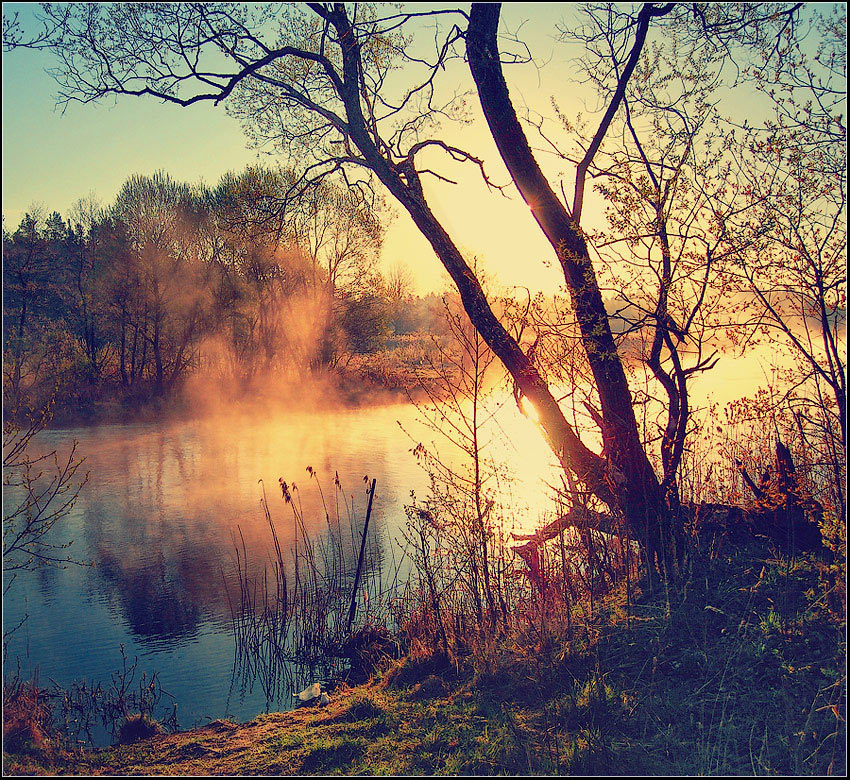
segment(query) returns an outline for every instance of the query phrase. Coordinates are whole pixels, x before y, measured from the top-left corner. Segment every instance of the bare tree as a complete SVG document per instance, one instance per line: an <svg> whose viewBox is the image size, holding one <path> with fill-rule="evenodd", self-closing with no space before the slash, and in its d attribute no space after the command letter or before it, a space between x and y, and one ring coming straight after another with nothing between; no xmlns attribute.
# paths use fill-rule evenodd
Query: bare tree
<svg viewBox="0 0 850 780"><path fill-rule="evenodd" d="M449 447L417 445L414 452L430 476L430 494L425 502L427 520L445 537L439 549L451 561L447 568L459 577L472 601L479 627L495 624L499 617L496 610L497 595L505 617L503 593L498 590L501 572L494 550L503 534L491 517L498 493L494 485L502 474L488 453L494 437L486 428L500 407L488 398L491 369L496 359L455 301L444 298L442 302L446 336L443 340L433 337L434 351L425 358L426 381L420 384L419 390L427 404L411 397L427 427L440 435L441 442Z"/></svg>
<svg viewBox="0 0 850 780"><path fill-rule="evenodd" d="M216 263L221 273L219 294L227 316L234 326L232 346L249 358L261 348L265 370L279 357L288 359L298 354L303 367L331 365L339 358L340 322L345 316L345 302L373 291L376 278L375 266L383 229L378 209L358 194L328 180L309 188L300 188L297 175L292 170L251 167L244 172L226 175L209 194L210 238L224 243L217 251ZM286 318L291 326L297 317L297 309L309 307L313 337L305 351L286 336L294 329L283 326ZM242 362L250 374L256 368L250 358Z"/></svg>
<svg viewBox="0 0 850 780"><path fill-rule="evenodd" d="M658 47L647 57L636 87L632 84L652 24L676 25L674 32L682 43L690 83L702 60L712 65L703 77L715 82L738 44L770 48L792 29L799 4L772 9L739 6L724 8L645 3L637 13L624 12L609 4L589 7L590 31L576 35L584 44L600 44L590 77L605 98L602 118L575 161L575 185L571 204L557 196L538 165L512 104L502 69L497 37L499 5L473 5L466 37L469 63L493 138L514 182L560 260L600 407L592 416L601 431L608 481L616 483L616 505L631 530L666 567L674 565L681 552L675 477L682 453L689 412L686 383L689 376L710 366L714 358L701 356L701 336L689 332L703 306L708 285L708 272L691 286L691 304L678 323L671 308L675 275L669 206L676 193L669 188L681 181L681 167L690 162L696 126L674 101L670 112L684 126L674 133L668 125L670 145L653 165L631 121L635 95L641 95L656 68L662 72L665 64L658 61ZM619 171L596 161L619 112L647 181L641 196L652 204L652 236L659 248L658 293L653 308L646 313L655 326L647 363L666 392L668 413L661 448L663 480L659 483L647 457L634 414L633 401L581 225L587 175L593 168L614 179ZM705 269L711 270L712 258L726 242L722 224L713 236L702 235ZM697 360L687 368L681 360L688 335L697 348ZM670 78L669 71L654 74L662 85ZM652 96L644 105L663 108ZM691 227L700 217L691 215ZM662 366L665 354L670 368Z"/></svg>
<svg viewBox="0 0 850 780"><path fill-rule="evenodd" d="M638 376L632 387L644 412L642 439L651 459L660 464L661 488L669 509L676 512L679 502L677 475L689 434L694 433L689 385L692 379L716 364L734 320L729 285L722 272L734 254L753 244L752 231L736 231L734 220L753 206L746 187L735 179L732 159L725 153L717 103L727 53L688 37L689 16L680 14L664 20L672 34L659 37L638 64L622 95L622 109L614 117L592 160L587 157L595 139L592 125L582 126L564 114L553 100L561 129L567 132L566 144L543 128L542 119L534 122L549 151L583 169L605 201L607 226L587 234L590 249L599 256L600 283L609 296L610 319L628 370ZM627 69L630 13L609 4L583 8L584 26L563 28L563 40L578 42L585 53L580 60L581 72L608 104L620 83L610 77ZM658 439L660 445L658 455L648 448Z"/></svg>
<svg viewBox="0 0 850 780"><path fill-rule="evenodd" d="M11 585L15 572L45 565L61 565L80 562L71 558L67 551L73 542L56 541L53 529L57 522L71 511L88 476L78 479L77 473L83 461L77 455L75 441L67 453L61 456L55 451L34 455L32 441L49 420L51 411L48 407L39 414L34 414L25 422L19 423L10 415L6 417L3 427L3 483L4 497L2 557L4 573L13 573L4 587L4 595Z"/></svg>
<svg viewBox="0 0 850 780"><path fill-rule="evenodd" d="M623 514L634 535L645 543L653 556L673 553L674 526L665 510L661 488L641 443L626 374L619 356L584 235L580 228L585 174L622 100L625 88L639 58L651 20L669 12L673 6L645 5L639 14L633 47L598 131L577 170L575 195L571 212L555 194L536 161L510 99L502 69L497 40L500 6L476 4L472 9L467 37L468 57L485 116L500 153L516 185L556 253L562 267L600 403L605 473L602 480L608 494L600 497ZM577 475L599 496L593 481L577 470ZM551 412L539 407L544 426Z"/></svg>
<svg viewBox="0 0 850 780"><path fill-rule="evenodd" d="M755 236L753 248L738 253L730 274L740 294L749 298L746 345L764 338L795 361L784 398L798 420L800 431L831 470L832 503L842 526L846 516L846 277L847 247L846 222L846 10L834 7L829 14L814 13L809 19L810 30L789 40L780 52L764 46L751 74L759 91L766 96L771 113L766 121L740 124L728 133L728 143L740 178L754 207L736 218L736 229ZM805 51L800 41L811 35L816 45Z"/></svg>
<svg viewBox="0 0 850 780"><path fill-rule="evenodd" d="M69 221L68 240L68 271L73 289L73 295L69 307L76 322L74 330L82 342L88 366L89 381L97 382L110 355L109 345L104 333L106 300L99 282L101 277L100 268L103 261L104 233L102 226L105 221L104 209L91 193L87 198L81 198L72 205Z"/></svg>
<svg viewBox="0 0 850 780"><path fill-rule="evenodd" d="M373 268L381 245L383 231L378 212L354 190L348 190L325 180L317 186L305 191L299 203L293 204L291 222L294 239L304 250L321 278L313 284L325 283L331 298L341 293L356 294L365 291L374 280ZM295 182L291 181L289 187L295 186Z"/></svg>
<svg viewBox="0 0 850 780"><path fill-rule="evenodd" d="M152 177L133 176L127 181L118 196L114 209L115 215L124 225L132 259L133 269L139 281L138 297L142 315L141 335L150 346L154 365L154 382L156 394L161 396L175 383L191 362L193 347L203 326L207 305L204 278L208 270L195 245L196 222L192 193L189 187L174 181L164 174L159 173Z"/></svg>
<svg viewBox="0 0 850 780"><path fill-rule="evenodd" d="M400 305L412 295L413 285L413 276L409 268L401 263L396 262L387 273L385 282L388 296L393 304Z"/></svg>
<svg viewBox="0 0 850 780"><path fill-rule="evenodd" d="M274 25L269 23L269 9L219 4L46 5L45 25L61 32L49 42L60 62L55 74L61 102L88 102L110 95L150 96L182 106L227 100L257 145L268 144L304 163L295 190L307 189L334 172L367 195L370 176L378 180L410 216L449 273L472 324L512 376L518 392L535 406L554 453L588 491L622 516L648 552L653 567L675 568L677 529L665 505L663 492L640 440L628 384L580 226L585 174L610 124L643 49L650 23L670 12L672 5L645 4L630 25L634 32L631 50L593 141L577 170L575 197L569 211L555 195L535 161L508 94L496 41L500 6L474 6L470 15L458 10L398 12L379 6L310 3L305 7L275 6ZM602 454L587 446L567 419L538 367L494 312L477 277L428 204L422 179L431 175L447 182L449 174L433 170L435 155L442 154L450 163L474 165L492 187L480 159L438 136L437 121L458 115L456 95L440 103L434 81L464 39L471 70L491 132L515 183L553 247L564 271L601 404ZM736 26L747 30L755 15L737 11L727 16L696 14L706 31L721 42ZM436 24L448 18L450 25L436 31L434 55L427 57L412 45L411 28L424 21Z"/></svg>
<svg viewBox="0 0 850 780"><path fill-rule="evenodd" d="M471 163L483 171L481 160L438 138L420 138L436 116L448 114L453 106L435 104L434 79L462 32L453 25L442 41L435 61L407 59L425 72L393 102L385 86L395 60L406 58L401 28L422 16L438 17L438 12L378 15L362 6L349 12L342 4L311 4L308 10L288 5L281 10L282 41L269 45L263 41L262 15L244 7L225 5L166 4L151 6L47 6L45 14L64 31L54 48L61 62L56 72L60 101L93 101L110 94L147 95L185 106L202 101L220 102L238 90L233 111L248 123L257 140L275 140L282 151L299 152L309 161L300 187L320 180L330 172L342 172L353 185L363 185L363 179L354 179L357 170L370 170L402 205L431 244L456 285L469 318L514 377L522 393L538 407L557 455L612 504L616 503L604 477L605 461L585 446L571 429L536 367L495 316L472 270L426 203L421 178L433 171L418 167L418 157L425 149L441 151L453 161ZM216 50L211 62L201 65L200 54ZM160 64L152 71L149 66L154 55Z"/></svg>

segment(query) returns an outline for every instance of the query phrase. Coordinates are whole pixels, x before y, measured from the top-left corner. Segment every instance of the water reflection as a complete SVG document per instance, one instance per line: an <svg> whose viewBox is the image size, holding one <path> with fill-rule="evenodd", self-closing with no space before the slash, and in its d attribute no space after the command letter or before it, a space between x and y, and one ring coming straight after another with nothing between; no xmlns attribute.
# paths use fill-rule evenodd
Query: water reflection
<svg viewBox="0 0 850 780"><path fill-rule="evenodd" d="M118 594L129 628L140 637L158 640L193 635L201 618L230 616L224 584L234 585L235 539L252 562L267 562L271 538L260 504L264 485L281 547L287 551L295 545L296 530L292 509L283 502L277 478L296 479L294 497L309 533L326 532L330 514L346 513L346 502L362 515L365 493L357 467L380 476L380 498L373 522L378 533L387 515L399 515L403 509L397 493L402 483L422 481L413 463L401 474L389 474L385 448L374 448L366 438L341 440L338 429L331 440L325 418L316 418L294 427L290 418L285 424L249 426L241 424L237 432L206 423L195 423L165 431L143 428L136 430L99 429L88 445L87 466L91 473L91 483L74 512L85 520L80 526L104 589ZM304 469L313 463L330 464L335 457L353 488L341 495L326 474L313 479ZM331 446L343 448L331 453Z"/></svg>
<svg viewBox="0 0 850 780"><path fill-rule="evenodd" d="M287 561L296 536L292 507L284 504L277 481L281 477L296 485L294 494L311 537L327 533L339 506L342 533L348 537L344 565L353 568L356 558L352 542L362 526L366 500L364 474L379 480L369 535L384 536L405 517L403 507L411 489L423 492L426 479L407 452L409 445L395 420L411 418L410 408L398 406L268 420L239 419L180 423L168 426L140 424L44 432L37 443L42 450L65 449L76 439L91 477L72 512L52 529L56 540L74 539L73 556L94 563L92 568L43 569L21 573L5 601L4 627L10 628L26 615L30 617L11 639L6 663L20 661L25 676L39 665L41 678L68 684L74 679L102 680L120 665L120 644L126 644L128 657L141 656L158 671L164 687L177 695L183 689L180 705L181 723L222 715L226 707L233 648L229 600L236 587L236 539L254 571L261 573L272 553L271 534L260 503L264 484L280 545ZM234 717L251 717L264 707L257 696L229 704ZM361 525L347 526L349 506ZM334 487L334 472L338 470L342 492ZM306 466L316 469L318 480L307 473Z"/></svg>
<svg viewBox="0 0 850 780"><path fill-rule="evenodd" d="M11 639L6 663L13 666L19 658L24 676L39 666L41 677L66 685L75 679L102 680L120 666L120 645L125 645L128 658L141 657L140 670L156 670L164 688L177 697L182 726L215 717L250 718L268 705L261 690L244 690L235 698L230 687L234 654L230 599L238 591L236 551L248 561L252 575L261 576L274 556L272 536L260 502L264 491L285 561L297 542L293 509L281 496L278 478L288 481L308 534L318 543L328 533L343 537L341 568L354 571L367 499L363 475L378 479L369 535L381 544L371 545L367 570L393 569L399 556L397 540L411 491L424 498L429 480L409 452L414 444L398 423L414 436L425 435L416 423L417 410L407 405L310 414L227 418L171 424L136 424L44 432L37 441L40 448L66 450L77 439L90 479L72 512L52 529L56 541L75 539L72 555L95 564L91 568L42 569L21 574L4 602L4 628L30 615ZM510 406L498 422L512 437L515 445L502 454L511 461L514 475L539 481L527 495L526 509L508 519L519 531L538 522L534 502L540 500L539 478L552 459L537 429ZM338 471L341 489L333 483Z"/></svg>
<svg viewBox="0 0 850 780"><path fill-rule="evenodd" d="M201 607L178 573L174 576L170 575L163 559L145 566L125 565L113 552L103 549L98 557L99 574L105 579L107 587L115 590L121 602L124 618L133 634L141 640L150 639L161 642L181 640L196 635L201 612Z"/></svg>

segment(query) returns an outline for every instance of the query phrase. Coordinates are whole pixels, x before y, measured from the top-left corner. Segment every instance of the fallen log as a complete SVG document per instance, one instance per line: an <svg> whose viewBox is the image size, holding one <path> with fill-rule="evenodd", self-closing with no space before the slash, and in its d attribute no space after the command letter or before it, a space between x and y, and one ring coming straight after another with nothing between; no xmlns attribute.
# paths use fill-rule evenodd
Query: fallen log
<svg viewBox="0 0 850 780"><path fill-rule="evenodd" d="M767 469L757 487L741 462L736 462L744 482L754 494L755 502L753 509L748 511L750 523L754 534L768 538L785 551L793 555L798 552L823 550L823 542L819 527L824 515L824 506L806 491L798 475L791 453L778 438L775 449L775 474Z"/></svg>
<svg viewBox="0 0 850 780"><path fill-rule="evenodd" d="M541 544L551 540L570 528L574 528L580 531L587 530L594 530L612 534L617 530L615 521L613 517L585 508L573 508L531 534L511 534L512 538L517 541L535 542Z"/></svg>
<svg viewBox="0 0 850 780"><path fill-rule="evenodd" d="M622 531L613 517L584 507L574 507L532 534L511 534L514 540L526 542L511 548L526 564L526 574L541 594L552 592L552 585L545 571L543 549L546 544L570 530L577 532L575 539L561 551L569 550L570 554L583 553L590 571L603 578L607 576L613 581L615 575L609 555L605 551L604 536L612 540L621 535Z"/></svg>
<svg viewBox="0 0 850 780"><path fill-rule="evenodd" d="M790 452L782 442L777 439L774 471L766 469L757 485L739 460L736 464L744 482L752 492L755 500L751 508L707 503L694 506L683 506L683 521L703 541L743 544L755 539L766 539L782 551L792 555L808 551L821 552L825 551L819 527L824 511L823 506L803 488ZM530 578L542 593L548 586L542 564L541 547L573 528L586 543L589 532L598 532L617 537L623 532L613 516L582 507L574 507L531 534L511 534L513 539L524 544L513 547L514 552L525 561ZM598 567L601 562L596 558L591 564ZM589 544L587 554L592 555Z"/></svg>

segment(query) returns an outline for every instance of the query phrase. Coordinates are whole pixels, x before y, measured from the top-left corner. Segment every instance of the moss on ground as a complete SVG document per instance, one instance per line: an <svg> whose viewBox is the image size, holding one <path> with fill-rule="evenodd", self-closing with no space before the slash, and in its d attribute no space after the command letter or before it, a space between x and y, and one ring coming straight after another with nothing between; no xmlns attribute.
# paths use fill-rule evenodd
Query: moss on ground
<svg viewBox="0 0 850 780"><path fill-rule="evenodd" d="M809 558L785 561L741 551L692 570L680 594L657 594L627 605L621 593L608 595L588 617L585 607L575 607L568 623L528 613L525 636L507 641L486 659L470 659L443 670L424 660L406 659L363 686L336 693L329 706L261 716L244 725L221 721L183 733L153 737L133 745L76 753L52 749L3 756L5 774L217 775L320 774L827 774L845 773L845 627L842 610L833 607L821 566Z"/></svg>

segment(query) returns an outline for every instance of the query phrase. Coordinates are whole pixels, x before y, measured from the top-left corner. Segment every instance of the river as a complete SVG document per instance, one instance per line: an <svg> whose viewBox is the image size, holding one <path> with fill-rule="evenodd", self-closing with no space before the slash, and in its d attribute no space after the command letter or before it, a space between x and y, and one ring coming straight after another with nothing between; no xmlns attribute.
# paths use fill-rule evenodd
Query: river
<svg viewBox="0 0 850 780"><path fill-rule="evenodd" d="M418 422L419 412L408 404L313 412L237 415L168 423L138 423L43 431L36 440L39 450L67 453L75 440L88 478L73 509L53 528L53 541L74 540L69 553L87 566L45 567L18 573L4 599L4 631L22 623L10 636L4 670L20 665L21 675L68 687L74 680L105 684L122 663L122 646L128 660L138 659L137 675L156 672L162 687L177 705L181 728L222 717L246 721L265 709L289 707L292 691L269 703L260 687L234 684L234 648L229 597L235 589L235 538L244 538L249 560L267 560L272 541L260 501L264 492L284 549L294 541L293 516L281 497L279 478L296 485L308 533L327 531L321 496L334 513L337 501L350 501L361 523L367 500L364 476L378 480L369 531L392 556L398 558L398 543L412 491L421 499L428 491L428 477L410 450L418 443L440 438ZM502 443L499 457L511 467L516 515L507 521L523 532L539 520L547 489L540 478L554 480L549 454L538 431L507 402L498 416L500 430L507 430L512 444Z"/></svg>

